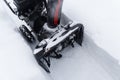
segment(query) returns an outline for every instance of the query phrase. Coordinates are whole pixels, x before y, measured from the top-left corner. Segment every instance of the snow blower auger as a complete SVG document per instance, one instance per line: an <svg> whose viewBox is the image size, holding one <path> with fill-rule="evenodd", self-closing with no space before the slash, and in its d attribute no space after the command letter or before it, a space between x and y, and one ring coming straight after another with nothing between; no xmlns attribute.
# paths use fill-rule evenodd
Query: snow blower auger
<svg viewBox="0 0 120 80"><path fill-rule="evenodd" d="M84 28L82 24L78 23L76 23L71 20L65 15L62 12L61 14L63 0L13 0L13 2L11 3L6 0L4 0L4 1L13 13L18 16L20 20L24 21L27 25L28 26L23 25L19 27L20 32L24 35L23 36L28 42L33 43L38 42L34 49L34 55L39 65L44 68L47 72L51 72L49 71L50 63L50 58L54 58L58 59L62 57L62 55L58 52L60 52L65 48L70 45L73 47L74 47L74 42L77 42L81 47L82 45L83 38L84 32ZM14 4L14 8L13 6Z"/></svg>

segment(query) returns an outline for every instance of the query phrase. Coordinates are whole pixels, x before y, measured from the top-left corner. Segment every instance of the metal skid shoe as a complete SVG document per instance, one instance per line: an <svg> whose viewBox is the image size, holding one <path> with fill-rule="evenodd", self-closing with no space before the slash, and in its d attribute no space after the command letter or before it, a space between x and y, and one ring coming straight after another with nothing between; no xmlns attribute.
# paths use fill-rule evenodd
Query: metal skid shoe
<svg viewBox="0 0 120 80"><path fill-rule="evenodd" d="M51 62L50 58L54 58L58 59L62 57L62 55L57 53L58 52L52 51L54 52L51 51L47 53L46 54L44 49L41 50L37 52L39 53L34 54L35 58L36 58L37 62L46 72L50 73L49 66L50 68ZM36 51L38 47L38 49L41 48L37 46Z"/></svg>
<svg viewBox="0 0 120 80"><path fill-rule="evenodd" d="M21 33L26 40L31 43L33 43L35 40L34 36L31 34L31 30L30 32L29 29L24 25L23 25L19 27L19 29Z"/></svg>
<svg viewBox="0 0 120 80"><path fill-rule="evenodd" d="M40 51L39 53L35 54L34 55L36 59L38 64L47 72L50 73L49 66L50 68L51 63L50 58L54 58L58 59L62 57L62 55L60 54L55 53L54 57L53 55L52 57L51 54L52 53L44 54L45 53L44 50Z"/></svg>
<svg viewBox="0 0 120 80"><path fill-rule="evenodd" d="M82 45L84 30L84 28L82 24L69 24L68 26L64 27L60 30L57 31L57 33L56 31L54 35L46 39L43 39L37 46L34 51L34 55L39 65L43 67L45 70L45 71L50 72L49 70L50 64L50 58L54 58L58 59L62 57L62 55L57 53L63 50L63 49L70 45L73 47L74 47L74 42L77 42L81 47Z"/></svg>
<svg viewBox="0 0 120 80"><path fill-rule="evenodd" d="M77 43L81 46L82 46L83 39L84 35L84 26L82 24L79 24L75 26L80 26L82 27L78 29L75 34L76 34L76 35L74 39L76 42Z"/></svg>
<svg viewBox="0 0 120 80"><path fill-rule="evenodd" d="M39 55L40 54L43 54L42 50L40 53L39 51L39 54L35 55L34 55L36 59L38 64L47 72L50 73L50 71L48 67L50 67L50 57L47 57Z"/></svg>

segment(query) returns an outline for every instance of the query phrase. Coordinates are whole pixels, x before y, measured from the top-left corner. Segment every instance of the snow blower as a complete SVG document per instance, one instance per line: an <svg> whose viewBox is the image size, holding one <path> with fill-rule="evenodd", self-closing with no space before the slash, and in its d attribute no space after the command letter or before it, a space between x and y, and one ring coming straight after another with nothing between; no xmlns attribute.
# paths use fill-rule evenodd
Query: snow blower
<svg viewBox="0 0 120 80"><path fill-rule="evenodd" d="M13 0L11 3L6 0L4 0L4 1L13 13L18 16L19 19L23 21L27 24L27 26L22 24L21 25L19 28L19 30L22 34L26 41L27 41L30 43L35 43L36 41L38 42L33 51L34 53L34 55L39 65L45 69L45 71L50 72L49 68L50 66L50 58L54 58L58 59L62 57L62 54L59 53L68 46L71 45L73 48L74 46L74 42L78 43L81 47L82 45L83 38L84 32L84 26L80 23L76 23L71 20L63 13L62 12L62 8L63 0Z"/></svg>

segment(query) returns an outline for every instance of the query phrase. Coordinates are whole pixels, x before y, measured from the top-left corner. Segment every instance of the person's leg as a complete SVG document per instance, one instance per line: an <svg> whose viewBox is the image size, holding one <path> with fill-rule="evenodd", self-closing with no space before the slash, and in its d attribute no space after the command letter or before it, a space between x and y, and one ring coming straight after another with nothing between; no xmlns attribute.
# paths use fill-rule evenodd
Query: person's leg
<svg viewBox="0 0 120 80"><path fill-rule="evenodd" d="M63 0L48 0L48 10L47 8L48 12L48 24L51 28L55 28L58 24L59 26L60 21L61 13Z"/></svg>

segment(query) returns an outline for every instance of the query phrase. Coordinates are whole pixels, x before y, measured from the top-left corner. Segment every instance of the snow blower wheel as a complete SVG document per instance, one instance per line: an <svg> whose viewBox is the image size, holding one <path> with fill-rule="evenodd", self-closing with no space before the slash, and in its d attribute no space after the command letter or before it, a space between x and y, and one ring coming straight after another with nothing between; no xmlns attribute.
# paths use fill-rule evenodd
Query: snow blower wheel
<svg viewBox="0 0 120 80"><path fill-rule="evenodd" d="M28 42L33 43L35 40L34 36L32 35L30 31L29 31L25 25L21 25L23 26L19 27L19 29L23 36Z"/></svg>

